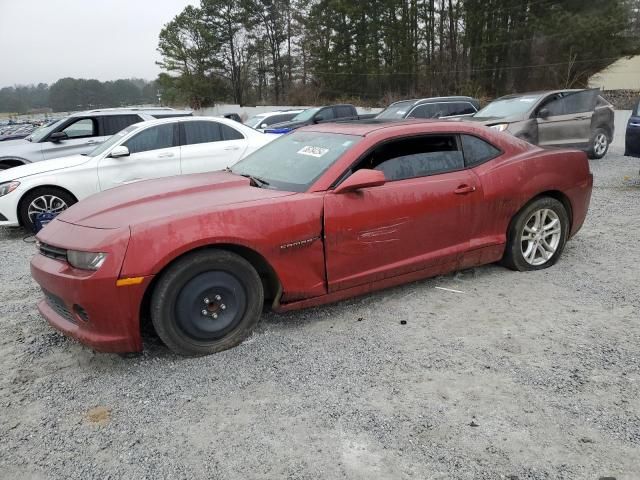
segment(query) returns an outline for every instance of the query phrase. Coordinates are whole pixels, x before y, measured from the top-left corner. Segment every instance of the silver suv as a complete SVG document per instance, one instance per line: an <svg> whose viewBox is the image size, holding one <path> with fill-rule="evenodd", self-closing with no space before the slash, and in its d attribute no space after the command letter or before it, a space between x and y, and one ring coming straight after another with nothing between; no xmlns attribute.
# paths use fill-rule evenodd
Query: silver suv
<svg viewBox="0 0 640 480"><path fill-rule="evenodd" d="M193 112L176 110L169 108L142 108L101 109L75 113L56 122L48 125L37 130L27 137L23 139L5 141L0 143L0 171L24 164L71 155L88 153L112 135L129 126L142 121L179 116L191 116Z"/></svg>

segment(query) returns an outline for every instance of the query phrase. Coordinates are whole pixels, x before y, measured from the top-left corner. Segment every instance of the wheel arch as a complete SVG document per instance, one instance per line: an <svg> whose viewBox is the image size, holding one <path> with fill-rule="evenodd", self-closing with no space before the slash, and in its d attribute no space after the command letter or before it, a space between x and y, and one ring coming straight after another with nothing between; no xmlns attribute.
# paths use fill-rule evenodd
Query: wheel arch
<svg viewBox="0 0 640 480"><path fill-rule="evenodd" d="M164 272L179 260L188 255L201 251L214 249L227 251L238 255L246 260L255 268L263 283L264 295L265 300L270 300L274 306L278 304L282 292L282 288L280 280L275 270L265 257L255 250L246 246L232 243L213 243L206 245L197 247L181 253L166 263L154 277L146 289L141 302L139 315L141 331L152 328L151 321L149 313L151 297L157 283Z"/></svg>
<svg viewBox="0 0 640 480"><path fill-rule="evenodd" d="M36 190L45 189L53 189L61 191L66 193L72 197L76 203L79 201L76 195L72 192L66 188L62 187L58 185L48 184L34 186L30 188L22 194L20 199L17 205L17 209L16 213L18 218L19 224L24 227L23 223L20 217L20 210L23 204L25 196Z"/></svg>
<svg viewBox="0 0 640 480"><path fill-rule="evenodd" d="M553 198L562 203L566 210L569 218L570 231L568 237L570 237L573 229L573 211L571 202L568 196L559 190L548 190L539 193L531 198L520 207L513 215L507 227L507 242L509 239L509 233L513 224L519 213L529 206L533 202L540 198L547 197Z"/></svg>
<svg viewBox="0 0 640 480"><path fill-rule="evenodd" d="M0 170L8 169L11 168L24 165L30 163L26 160L14 157L0 157Z"/></svg>

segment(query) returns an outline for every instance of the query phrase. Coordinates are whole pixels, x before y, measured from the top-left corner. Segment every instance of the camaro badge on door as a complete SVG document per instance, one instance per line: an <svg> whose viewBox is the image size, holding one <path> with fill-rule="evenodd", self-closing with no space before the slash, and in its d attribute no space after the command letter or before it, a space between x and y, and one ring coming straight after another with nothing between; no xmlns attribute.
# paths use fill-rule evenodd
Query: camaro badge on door
<svg viewBox="0 0 640 480"><path fill-rule="evenodd" d="M314 242L315 241L320 239L320 237L315 237L308 239L290 243L284 244L280 246L280 250L284 250L292 248L298 248L306 246Z"/></svg>

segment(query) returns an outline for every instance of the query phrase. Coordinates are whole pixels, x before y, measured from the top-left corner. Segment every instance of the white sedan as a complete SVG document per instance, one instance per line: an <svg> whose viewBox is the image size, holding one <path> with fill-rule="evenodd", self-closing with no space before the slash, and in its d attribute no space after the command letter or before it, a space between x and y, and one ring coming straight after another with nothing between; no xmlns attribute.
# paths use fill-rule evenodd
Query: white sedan
<svg viewBox="0 0 640 480"><path fill-rule="evenodd" d="M31 229L38 213L59 213L78 201L100 191L142 180L161 177L221 170L231 165L279 136L261 133L237 122L223 118L195 117L182 117L142 122L130 126L116 134L87 155L76 155L19 166L0 172L0 226L22 226Z"/></svg>

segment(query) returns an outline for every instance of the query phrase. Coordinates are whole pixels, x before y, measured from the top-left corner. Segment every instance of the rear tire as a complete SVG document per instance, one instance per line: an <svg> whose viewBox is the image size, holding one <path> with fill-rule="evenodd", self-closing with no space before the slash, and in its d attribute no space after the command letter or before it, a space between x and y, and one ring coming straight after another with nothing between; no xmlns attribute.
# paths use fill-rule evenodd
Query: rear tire
<svg viewBox="0 0 640 480"><path fill-rule="evenodd" d="M248 337L259 321L264 301L263 285L258 273L248 261L233 253L221 250L205 250L186 255L172 265L161 276L151 296L151 319L157 334L170 349L177 354L185 356L207 355L234 347Z"/></svg>
<svg viewBox="0 0 640 480"><path fill-rule="evenodd" d="M503 260L503 264L513 270L521 271L538 270L550 267L557 262L564 248L568 236L569 226L569 219L565 206L559 201L550 197L540 197L523 208L512 220L507 236L507 243Z"/></svg>
<svg viewBox="0 0 640 480"><path fill-rule="evenodd" d="M595 130L592 136L590 149L588 152L588 157L592 159L600 159L604 157L608 151L610 145L609 138L606 131L601 128Z"/></svg>
<svg viewBox="0 0 640 480"><path fill-rule="evenodd" d="M38 188L26 193L19 202L18 213L20 224L25 228L33 231L35 218L38 213L60 213L78 202L72 195L64 190L53 187Z"/></svg>

